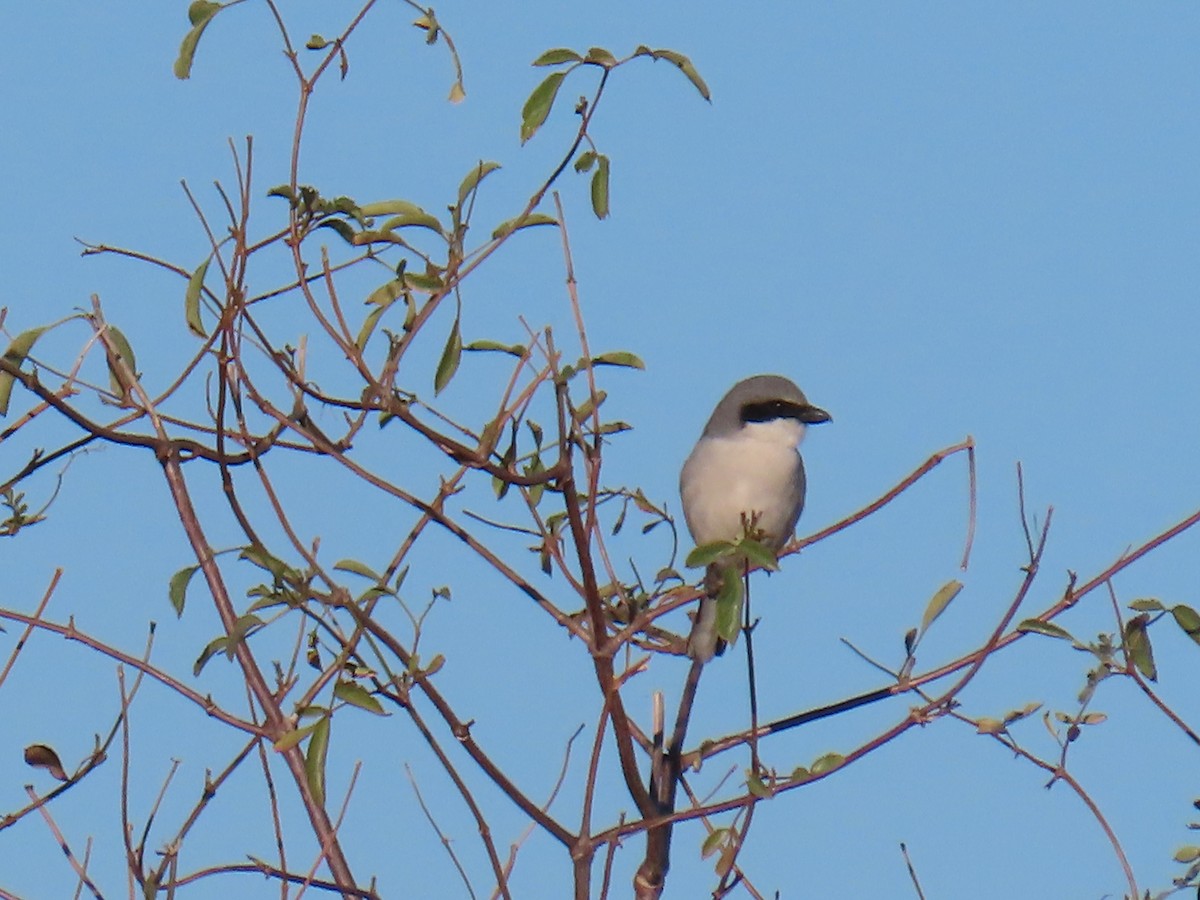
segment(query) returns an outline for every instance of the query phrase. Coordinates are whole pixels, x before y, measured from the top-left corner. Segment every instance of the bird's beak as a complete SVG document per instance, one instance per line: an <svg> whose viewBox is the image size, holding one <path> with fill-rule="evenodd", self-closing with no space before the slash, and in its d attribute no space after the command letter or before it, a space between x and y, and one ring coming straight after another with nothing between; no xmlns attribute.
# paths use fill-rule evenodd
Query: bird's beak
<svg viewBox="0 0 1200 900"><path fill-rule="evenodd" d="M826 411L818 407L811 405L807 405L800 408L797 416L798 420L806 424L819 424L832 421L831 415Z"/></svg>

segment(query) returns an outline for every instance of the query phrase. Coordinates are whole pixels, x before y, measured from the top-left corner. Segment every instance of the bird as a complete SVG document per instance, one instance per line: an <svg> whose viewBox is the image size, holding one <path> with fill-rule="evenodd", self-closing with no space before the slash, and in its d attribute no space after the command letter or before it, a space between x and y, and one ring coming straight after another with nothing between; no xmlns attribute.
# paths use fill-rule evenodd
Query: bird
<svg viewBox="0 0 1200 900"><path fill-rule="evenodd" d="M778 552L792 536L804 505L806 489L805 469L798 450L808 426L828 422L833 419L827 411L811 404L796 384L784 376L763 374L737 382L717 404L698 441L684 463L680 476L680 493L686 525L697 546L720 541L737 541L751 529L763 544ZM710 563L704 590L687 643L687 655L702 665L724 650L725 643L716 632L717 594L721 579L718 565Z"/></svg>

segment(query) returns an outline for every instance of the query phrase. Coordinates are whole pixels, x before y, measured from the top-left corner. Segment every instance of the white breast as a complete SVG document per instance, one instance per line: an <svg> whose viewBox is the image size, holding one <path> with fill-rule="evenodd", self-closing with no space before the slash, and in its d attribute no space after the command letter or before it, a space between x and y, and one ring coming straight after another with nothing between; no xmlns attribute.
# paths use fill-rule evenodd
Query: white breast
<svg viewBox="0 0 1200 900"><path fill-rule="evenodd" d="M791 537L804 502L805 478L801 459L796 449L804 435L804 425L790 418L763 423L748 423L733 436L702 438L686 461L681 474L681 495L685 517L690 531L697 544L736 539L743 535L743 516L759 515L758 527L768 534L777 548Z"/></svg>

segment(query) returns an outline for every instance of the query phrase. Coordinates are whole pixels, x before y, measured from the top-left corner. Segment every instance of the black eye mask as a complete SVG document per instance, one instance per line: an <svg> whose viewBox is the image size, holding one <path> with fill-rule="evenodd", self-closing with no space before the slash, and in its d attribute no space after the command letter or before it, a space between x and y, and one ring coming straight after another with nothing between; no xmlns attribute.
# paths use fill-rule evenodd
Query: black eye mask
<svg viewBox="0 0 1200 900"><path fill-rule="evenodd" d="M762 423L787 418L793 419L805 424L817 424L830 421L830 415L822 409L809 404L780 399L773 399L744 404L739 411L741 423Z"/></svg>

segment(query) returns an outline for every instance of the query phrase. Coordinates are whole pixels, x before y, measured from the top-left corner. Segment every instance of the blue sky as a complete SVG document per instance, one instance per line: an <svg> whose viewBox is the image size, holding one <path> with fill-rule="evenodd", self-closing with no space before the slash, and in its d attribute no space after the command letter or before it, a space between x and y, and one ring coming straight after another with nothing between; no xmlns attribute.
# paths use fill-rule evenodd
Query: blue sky
<svg viewBox="0 0 1200 900"><path fill-rule="evenodd" d="M592 83L572 75L543 131L520 147L519 109L542 73L527 64L549 46L668 47L689 54L713 91L711 106L668 64L643 61L615 73L592 133L612 162L612 217L594 221L583 177L560 183L592 348L635 350L647 371L607 373L608 409L636 427L607 450L606 481L636 484L677 510L676 473L714 403L734 380L760 371L788 374L835 417L804 445L811 487L800 534L817 530L864 505L941 447L975 436L979 466L978 527L970 569L959 572L966 518L965 466L952 459L874 519L816 545L755 586L762 705L768 718L822 705L884 683L838 639L893 664L936 587L957 576L967 587L921 645L919 670L979 646L1015 592L1024 562L1014 469L1022 461L1030 510L1056 510L1042 576L1024 611L1033 614L1060 596L1069 569L1085 578L1200 506L1197 311L1200 226L1200 10L1184 4L1034 3L654 5L614 2L588 8L539 1L522 4L446 4L437 10L465 60L467 100L446 103L453 73L443 47L425 48L405 6L384 4L350 45L351 77L322 84L311 110L300 180L363 202L400 196L440 212L479 158L503 163L480 194L476 222L510 218L561 155L576 125L570 103ZM210 215L220 210L212 182L233 183L228 143L253 134L260 234L282 222L283 202L262 195L285 178L295 93L264 5L250 2L221 15L205 35L190 82L171 77L187 4L143 1L114 8L57 2L6 7L0 91L7 124L0 137L8 212L0 226L0 298L11 334L60 317L98 293L149 373L164 373L190 352L179 279L111 257L81 259L75 238L139 249L194 268L208 247L178 182L185 179ZM939 720L821 783L761 805L743 862L759 890L787 897L914 896L897 845L906 842L928 897L1120 897L1126 883L1100 828L1073 794L963 725ZM75 461L48 522L2 545L7 608L31 609L57 565L66 572L49 610L136 654L150 618L159 622L155 660L184 677L216 624L200 603L177 622L165 602L168 577L191 560L152 458L111 449ZM415 595L449 581L455 598L434 615L426 640L449 657L444 688L535 796L553 784L567 737L599 709L581 650L438 537L410 583ZM355 759L366 759L346 833L357 873L378 875L384 896L459 896L453 870L415 804L402 764L408 763L482 889L487 869L471 824L412 729L398 716L334 734L337 793ZM1143 891L1167 888L1193 811L1195 749L1127 684L1109 681L1092 705L1110 716L1074 746L1069 764L1120 836ZM22 746L40 740L79 760L117 707L113 668L83 649L36 638L0 694L0 811L24 804L23 783L45 779L20 763ZM571 333L558 236L545 228L517 236L464 294L464 337L523 340L519 317ZM182 761L162 817L171 823L234 748L229 736L159 688L134 706L136 814L143 817L173 756ZM307 536L319 535L328 558L386 559L409 516L300 462L276 473ZM962 698L969 715L997 715L1032 701L1070 710L1088 661L1064 644L1031 637L991 661ZM248 770L189 842L184 869L270 852L270 827ZM75 848L96 833L94 872L111 897L122 893L115 760L54 809ZM74 882L40 820L0 832L0 887L24 897L63 896ZM905 716L902 700L789 733L767 747L767 762L785 771L831 750L845 752ZM1199 536L1189 533L1113 580L1117 596L1197 605ZM1164 698L1194 724L1200 649L1167 623L1152 632ZM692 738L745 724L744 668L736 653L707 671ZM668 897L700 897L712 882L697 827L679 829ZM558 896L544 885L568 874L559 849L537 836L521 849L515 895ZM364 450L396 477L433 483L429 458L391 429ZM452 411L473 412L472 385L506 374L497 360L470 357L443 398ZM337 32L345 4L288 3L294 38ZM661 660L630 689L630 708L643 716L655 687L676 696L684 667ZM1061 621L1085 640L1113 626L1107 596L1096 592ZM649 572L666 561L670 543L659 533L618 546ZM482 786L501 848L521 834L521 817ZM5 474L63 432L51 429L0 447ZM215 493L201 504L218 545L237 536ZM220 661L188 683L238 702ZM85 337L81 326L45 342L46 357L65 361ZM1013 730L1024 745L1046 755L1054 746L1034 719ZM268 890L226 876L189 895ZM613 779L604 815L630 807ZM627 846L617 872L623 886L639 850ZM279 307L271 324L297 329L295 311ZM49 476L27 486L32 499L53 489ZM211 474L195 474L196 491L218 487ZM252 286L274 283L268 265Z"/></svg>

